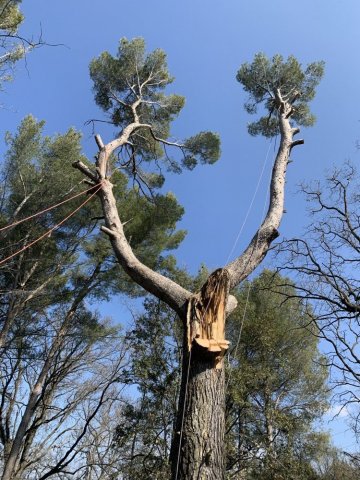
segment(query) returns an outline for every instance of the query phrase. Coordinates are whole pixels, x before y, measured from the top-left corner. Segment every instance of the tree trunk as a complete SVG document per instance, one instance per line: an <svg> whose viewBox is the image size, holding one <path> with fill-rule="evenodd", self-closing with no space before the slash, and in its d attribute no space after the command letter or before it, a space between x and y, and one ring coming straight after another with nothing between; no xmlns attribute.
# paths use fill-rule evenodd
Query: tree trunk
<svg viewBox="0 0 360 480"><path fill-rule="evenodd" d="M228 342L224 338L225 310L229 288L229 277L226 270L217 270L209 278L199 293L194 296L189 300L187 326L184 337L182 375L178 412L171 451L172 480L225 480L225 376L223 362L223 355L228 346Z"/></svg>
<svg viewBox="0 0 360 480"><path fill-rule="evenodd" d="M183 394L180 399L175 432L171 453L172 473L172 480L223 480L225 476L225 451L224 446L225 424L225 393L224 368L215 368L213 358L202 358L201 354L192 352L184 357L181 391ZM184 406L185 390L186 392L186 402Z"/></svg>
<svg viewBox="0 0 360 480"><path fill-rule="evenodd" d="M95 171L80 161L72 164L91 180L101 200L105 223L102 229L110 238L115 255L125 272L139 285L166 303L181 317L188 303L183 353L184 361L179 406L171 450L172 480L207 479L222 480L225 476L224 432L225 428L224 409L224 375L222 357L229 344L224 338L225 309L228 305L228 313L235 308L235 302L228 302L230 287L234 288L250 274L262 261L269 249L271 243L278 235L278 229L284 210L284 191L286 170L290 152L294 146L302 144L303 140L292 140L300 129L291 125L291 116L294 110L293 102L282 98L280 88L269 97L277 106L280 135L280 146L273 166L270 189L270 204L264 220L243 253L225 267L213 273L198 294L194 295L170 279L149 268L136 257L126 237L119 214L108 173L110 159L115 150L129 143L130 136L139 129L152 129L152 125L141 124L136 109L139 105L138 100L129 106L133 111L133 122L124 128L120 136L105 145L98 134L95 138L99 149Z"/></svg>

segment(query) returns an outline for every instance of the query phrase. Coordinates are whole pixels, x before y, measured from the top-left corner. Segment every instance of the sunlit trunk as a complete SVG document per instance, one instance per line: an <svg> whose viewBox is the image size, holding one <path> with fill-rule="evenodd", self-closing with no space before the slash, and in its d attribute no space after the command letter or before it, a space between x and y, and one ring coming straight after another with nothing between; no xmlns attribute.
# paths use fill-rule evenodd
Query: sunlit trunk
<svg viewBox="0 0 360 480"><path fill-rule="evenodd" d="M209 278L199 293L193 296L189 302L187 324L184 340L183 354L182 377L178 412L171 453L172 475L172 480L223 480L225 476L225 376L223 362L223 355L228 346L228 342L224 338L225 308L228 295L229 279L226 270L217 270Z"/></svg>

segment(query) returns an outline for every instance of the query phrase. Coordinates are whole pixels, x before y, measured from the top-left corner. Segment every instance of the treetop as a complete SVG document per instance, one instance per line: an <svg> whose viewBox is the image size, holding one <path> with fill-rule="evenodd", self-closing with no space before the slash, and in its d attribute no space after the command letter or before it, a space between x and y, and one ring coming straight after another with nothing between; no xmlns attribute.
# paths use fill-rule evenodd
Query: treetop
<svg viewBox="0 0 360 480"><path fill-rule="evenodd" d="M275 136L279 130L277 119L281 102L284 102L292 106L291 115L292 120L299 126L312 126L315 122L315 117L310 111L308 104L315 96L316 88L324 73L324 61L311 62L304 68L294 56L290 55L286 60L279 54L275 55L270 59L263 53L258 53L251 64L245 62L240 68L236 77L243 87L245 91L249 93L249 98L245 105L246 111L251 114L257 114L259 104L263 104L267 115L262 117L257 121L249 124L248 128L250 135L257 135L261 134L267 137Z"/></svg>
<svg viewBox="0 0 360 480"><path fill-rule="evenodd" d="M128 126L136 124L140 127L133 131L127 144L123 149L124 165L129 166L131 171L136 170L139 163L133 161L137 157L144 161L163 160L171 171L180 172L183 168L192 169L199 163L213 163L219 158L220 150L220 141L218 135L211 132L201 132L184 141L172 140L170 130L171 122L177 118L185 103L184 97L176 94L165 94L165 88L172 83L174 78L169 74L165 52L159 48L147 54L144 41L141 37L130 40L123 38L120 42L117 53L115 57L108 52L104 52L90 63L90 75L92 80L96 103L109 115L109 122L123 130ZM182 151L183 157L181 161L169 156L167 147L176 147Z"/></svg>

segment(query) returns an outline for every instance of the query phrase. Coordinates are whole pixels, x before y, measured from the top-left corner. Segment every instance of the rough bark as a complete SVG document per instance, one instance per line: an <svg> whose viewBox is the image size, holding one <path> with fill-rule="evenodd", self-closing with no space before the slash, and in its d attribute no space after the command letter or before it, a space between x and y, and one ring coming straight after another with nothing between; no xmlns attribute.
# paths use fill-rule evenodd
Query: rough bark
<svg viewBox="0 0 360 480"><path fill-rule="evenodd" d="M225 478L225 457L224 446L225 424L225 380L224 367L222 359L229 343L224 339L225 329L225 311L229 290L229 276L226 270L218 269L210 276L200 291L191 297L188 303L188 312L183 351L183 359L181 392L174 436L171 450L172 480L208 480L221 480Z"/></svg>
<svg viewBox="0 0 360 480"><path fill-rule="evenodd" d="M214 368L214 359L212 354L208 356L199 351L199 347L194 347L190 354L185 346L182 374L181 394L175 431L171 452L172 480L223 480L225 476L225 455L224 446L225 424L225 379L224 368Z"/></svg>
<svg viewBox="0 0 360 480"><path fill-rule="evenodd" d="M302 140L293 141L293 137L300 130L292 127L290 121L292 110L291 103L284 101L278 90L276 99L278 105L280 134L280 145L273 167L270 191L270 202L267 214L262 224L243 253L221 271L226 273L227 282L226 293L219 304L221 308L214 308L215 316L204 321L202 315L207 309L207 302L203 296L218 298L216 294L217 282L208 281L205 288L194 296L175 282L149 269L136 258L126 238L112 191L112 185L106 175L109 159L114 150L127 143L132 132L142 128L151 129L151 126L140 124L134 103L134 122L124 129L120 137L105 145L98 135L96 141L99 148L95 171L79 162L73 165L84 173L95 185L101 182L102 187L98 192L102 205L106 225L102 229L109 237L119 263L134 281L166 303L177 312L187 325L187 331L184 340L184 360L179 408L171 456L173 480L184 479L224 479L225 471L224 435L225 430L224 407L224 370L220 359L227 347L223 334L226 313L230 312L236 305L232 297L227 295L229 289L233 288L248 276L263 260L272 242L278 235L278 231L284 208L284 191L286 170L291 149L295 146L301 144ZM187 322L185 322L187 305L189 308ZM209 303L215 306L217 300Z"/></svg>

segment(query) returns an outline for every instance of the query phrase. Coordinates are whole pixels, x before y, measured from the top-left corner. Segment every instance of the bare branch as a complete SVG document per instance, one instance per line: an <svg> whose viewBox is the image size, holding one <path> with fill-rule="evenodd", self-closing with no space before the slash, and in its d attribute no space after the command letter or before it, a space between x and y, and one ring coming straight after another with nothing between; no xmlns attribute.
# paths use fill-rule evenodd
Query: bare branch
<svg viewBox="0 0 360 480"><path fill-rule="evenodd" d="M284 200L285 178L289 155L294 142L293 135L298 132L293 130L287 117L290 106L282 100L280 92L277 92L277 98L282 111L279 118L281 137L279 148L274 164L272 173L270 189L270 201L268 211L262 224L243 253L236 259L224 267L229 271L231 279L231 287L233 288L243 280L258 266L265 256L269 248L271 243L278 235L278 229L284 210Z"/></svg>

